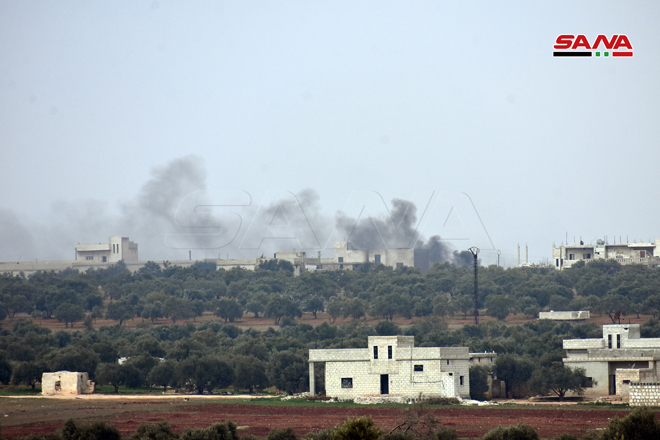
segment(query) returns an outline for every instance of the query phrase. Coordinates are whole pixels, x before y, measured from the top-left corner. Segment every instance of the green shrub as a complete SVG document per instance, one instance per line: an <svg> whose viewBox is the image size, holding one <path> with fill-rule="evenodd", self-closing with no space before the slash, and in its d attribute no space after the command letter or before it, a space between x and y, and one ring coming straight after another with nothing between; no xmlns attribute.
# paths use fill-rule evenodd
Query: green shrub
<svg viewBox="0 0 660 440"><path fill-rule="evenodd" d="M237 427L232 421L228 421L225 423L215 423L207 428L186 428L181 437L182 440L238 440Z"/></svg>
<svg viewBox="0 0 660 440"><path fill-rule="evenodd" d="M178 440L179 436L171 430L170 426L165 422L160 422L155 424L143 424L139 425L135 433L128 438L131 440Z"/></svg>
<svg viewBox="0 0 660 440"><path fill-rule="evenodd" d="M578 440L578 438L572 435L565 433L553 438L552 440Z"/></svg>
<svg viewBox="0 0 660 440"><path fill-rule="evenodd" d="M362 417L358 418L348 418L343 422L335 427L333 431L333 440L378 440L381 435L381 431L375 426L373 420L369 417Z"/></svg>
<svg viewBox="0 0 660 440"><path fill-rule="evenodd" d="M304 439L307 440L332 440L333 438L333 429L325 429L323 430L314 432L310 432L305 435ZM242 437L241 440L245 440L245 437Z"/></svg>
<svg viewBox="0 0 660 440"><path fill-rule="evenodd" d="M483 440L539 440L539 436L535 429L529 426L522 424L516 424L518 425L506 426L500 426L490 431L484 435Z"/></svg>
<svg viewBox="0 0 660 440"><path fill-rule="evenodd" d="M580 440L601 440L601 433L598 431L591 430L589 431L588 431L580 437Z"/></svg>
<svg viewBox="0 0 660 440"><path fill-rule="evenodd" d="M267 437L267 440L297 440L297 437L295 433L292 428L289 427L285 429L274 429L270 431Z"/></svg>
<svg viewBox="0 0 660 440"><path fill-rule="evenodd" d="M611 419L608 425L602 433L602 440L637 440L660 439L660 423L657 422L653 413L647 407L637 407L629 415L622 419L617 418Z"/></svg>
<svg viewBox="0 0 660 440"><path fill-rule="evenodd" d="M473 365L469 368L470 399L481 400L485 398L485 394L489 389L488 381L489 379L488 370L485 366Z"/></svg>
<svg viewBox="0 0 660 440"><path fill-rule="evenodd" d="M438 429L435 434L435 440L458 440L458 438L457 434L455 430L451 428L442 426Z"/></svg>
<svg viewBox="0 0 660 440"><path fill-rule="evenodd" d="M55 437L58 437L63 440L121 440L121 436L117 428L104 422L76 423L73 419L69 419L65 423L63 427L56 433Z"/></svg>

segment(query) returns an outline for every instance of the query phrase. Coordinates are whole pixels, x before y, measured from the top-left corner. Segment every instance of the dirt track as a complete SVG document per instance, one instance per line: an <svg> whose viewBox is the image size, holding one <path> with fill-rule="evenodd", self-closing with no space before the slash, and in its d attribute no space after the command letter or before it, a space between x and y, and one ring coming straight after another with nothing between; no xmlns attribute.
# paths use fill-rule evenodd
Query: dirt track
<svg viewBox="0 0 660 440"><path fill-rule="evenodd" d="M141 423L168 422L176 432L181 432L187 427L205 427L217 421L232 420L241 427L241 434L265 435L273 428L292 427L298 435L334 426L348 417L371 416L380 428L387 432L394 426L401 413L401 408L372 406L358 407L342 407L320 403L316 406L284 406L212 402L193 398L186 402L181 396L169 399L135 398L120 397L119 399L24 399L0 398L0 414L3 434L9 438L32 434L45 434L55 432L67 418L108 421L118 427L123 435L130 435ZM538 409L526 407L518 408L509 406L502 408L493 407L437 408L430 410L441 420L441 424L455 429L461 438L478 438L495 426L525 423L537 429L542 438L550 438L563 432L578 436L590 429L604 428L611 417L624 417L628 411L616 411L574 406L566 406L559 409L543 407Z"/></svg>

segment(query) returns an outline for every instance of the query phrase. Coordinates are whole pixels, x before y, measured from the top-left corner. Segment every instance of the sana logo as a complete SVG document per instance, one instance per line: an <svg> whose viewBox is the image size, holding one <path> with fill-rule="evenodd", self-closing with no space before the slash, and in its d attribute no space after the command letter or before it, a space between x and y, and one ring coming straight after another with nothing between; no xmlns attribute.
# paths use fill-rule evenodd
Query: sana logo
<svg viewBox="0 0 660 440"><path fill-rule="evenodd" d="M557 37L554 47L553 57L591 57L595 55L597 57L633 57L633 48L628 37L624 34L617 35L613 35L609 38L602 34L597 36L592 45L585 35L576 35L565 34Z"/></svg>

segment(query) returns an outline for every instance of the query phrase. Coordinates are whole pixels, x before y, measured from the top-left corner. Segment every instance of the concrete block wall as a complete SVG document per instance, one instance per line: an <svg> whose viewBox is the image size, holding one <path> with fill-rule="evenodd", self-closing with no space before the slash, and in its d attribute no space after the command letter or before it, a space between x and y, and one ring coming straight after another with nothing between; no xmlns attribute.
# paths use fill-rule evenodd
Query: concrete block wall
<svg viewBox="0 0 660 440"><path fill-rule="evenodd" d="M608 362L574 362L572 361L568 362L564 358L564 364L571 368L585 368L585 377L591 377L593 385L592 387L584 389L584 395L590 396L601 395L608 395L609 391L609 369Z"/></svg>
<svg viewBox="0 0 660 440"><path fill-rule="evenodd" d="M87 372L77 372L59 371L61 372L47 373L43 373L42 378L42 394L46 395L67 394L90 394L94 392L95 384L89 380ZM59 382L59 388L58 390L57 382Z"/></svg>
<svg viewBox="0 0 660 440"><path fill-rule="evenodd" d="M380 395L381 374L388 374L389 384L389 395L398 395L412 397L420 395L432 397L454 397L458 395L465 397L469 395L469 376L465 376L463 386L459 386L458 377L455 373L441 372L437 361L424 363L424 372L414 372L413 364L399 362L398 368L383 372L374 372L371 362L326 362L325 378L326 395L335 396L341 399L352 399L359 395ZM342 379L350 379L352 388L342 388Z"/></svg>
<svg viewBox="0 0 660 440"><path fill-rule="evenodd" d="M647 383L631 382L629 385L629 406L660 406L660 383L656 382Z"/></svg>
<svg viewBox="0 0 660 440"><path fill-rule="evenodd" d="M556 320L582 320L590 318L590 311L552 311L548 312L539 312L539 320L543 319Z"/></svg>
<svg viewBox="0 0 660 440"><path fill-rule="evenodd" d="M358 395L380 394L380 376L371 373L371 363L368 361L356 362L326 362L325 369L325 386L327 395L343 399L351 399ZM342 379L347 378L352 379L352 388L342 388Z"/></svg>

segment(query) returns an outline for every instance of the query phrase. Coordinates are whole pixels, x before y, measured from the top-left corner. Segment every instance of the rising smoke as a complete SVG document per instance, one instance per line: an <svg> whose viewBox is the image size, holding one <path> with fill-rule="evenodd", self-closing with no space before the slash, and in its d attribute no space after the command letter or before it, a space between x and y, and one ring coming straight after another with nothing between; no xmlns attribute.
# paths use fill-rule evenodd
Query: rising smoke
<svg viewBox="0 0 660 440"><path fill-rule="evenodd" d="M9 210L0 209L0 261L35 260L73 260L74 246L79 243L106 243L110 235L128 236L139 245L140 260L188 259L188 249L194 249L193 258L212 258L229 256L233 258L252 258L299 246L310 253L323 247L329 232L334 229L340 233L357 249L412 248L429 249L430 263L448 261L460 264L470 264L470 257L454 251L438 235L425 239L418 231L417 209L414 203L400 199L393 199L391 211L377 218L373 216L357 220L340 212L333 219L322 213L318 193L307 188L297 194L285 193L258 208L254 202L242 208L243 222L232 226L226 216L201 209L180 209L183 203L193 207L213 205L206 190L206 172L202 160L194 156L187 156L172 161L151 171L149 180L141 187L135 199L123 202L117 214L110 213L105 203L95 200L74 202L60 201L53 203L47 222L26 219ZM250 238L272 236L279 223L287 224L286 231L295 230L295 240L285 236L280 240L258 242L256 246L250 246ZM173 246L178 237L184 237L182 246Z"/></svg>
<svg viewBox="0 0 660 440"><path fill-rule="evenodd" d="M356 220L339 212L336 217L337 228L344 232L353 248L361 250L369 250L389 248L422 249L428 249L430 264L449 261L459 265L471 264L467 257L472 258L470 253L466 251L460 252L452 251L449 245L443 241L439 235L435 235L425 240L418 230L419 226L416 206L413 202L401 199L392 199L392 210L379 218L370 217L365 219Z"/></svg>

